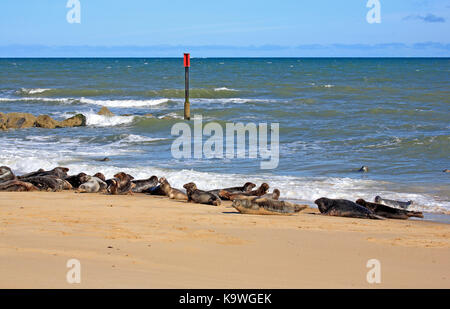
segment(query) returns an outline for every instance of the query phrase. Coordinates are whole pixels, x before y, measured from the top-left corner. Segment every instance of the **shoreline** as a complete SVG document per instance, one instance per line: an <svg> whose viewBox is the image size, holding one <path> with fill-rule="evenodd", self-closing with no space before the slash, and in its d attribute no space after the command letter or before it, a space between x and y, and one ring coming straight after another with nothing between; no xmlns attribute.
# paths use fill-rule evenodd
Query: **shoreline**
<svg viewBox="0 0 450 309"><path fill-rule="evenodd" d="M309 288L450 288L450 225L435 222L412 220L373 220L320 216L317 209L309 208L298 215L290 217L241 215L227 202L219 207L191 204L148 195L116 196L97 194L77 194L72 191L56 192L0 192L0 247L0 288ZM66 261L73 258L79 259L82 267L81 284L70 285L66 281ZM366 282L367 262L370 258L381 261L382 284L372 286Z"/></svg>

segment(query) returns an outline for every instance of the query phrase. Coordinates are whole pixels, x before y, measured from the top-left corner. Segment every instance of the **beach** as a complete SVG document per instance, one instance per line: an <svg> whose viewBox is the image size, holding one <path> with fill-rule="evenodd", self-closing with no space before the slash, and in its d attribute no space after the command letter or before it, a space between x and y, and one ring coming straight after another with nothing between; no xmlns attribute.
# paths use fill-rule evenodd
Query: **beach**
<svg viewBox="0 0 450 309"><path fill-rule="evenodd" d="M227 201L220 207L192 204L141 194L118 196L99 194L82 194L66 191L57 193L43 192L18 193L0 192L0 288L242 288L450 288L450 225L427 221L371 220L321 216L316 209L310 208L295 216L259 216L239 214ZM71 259L78 259L81 265L81 284L69 284L66 279L66 262ZM377 259L381 266L381 284L369 284L366 279L368 271L367 261Z"/></svg>

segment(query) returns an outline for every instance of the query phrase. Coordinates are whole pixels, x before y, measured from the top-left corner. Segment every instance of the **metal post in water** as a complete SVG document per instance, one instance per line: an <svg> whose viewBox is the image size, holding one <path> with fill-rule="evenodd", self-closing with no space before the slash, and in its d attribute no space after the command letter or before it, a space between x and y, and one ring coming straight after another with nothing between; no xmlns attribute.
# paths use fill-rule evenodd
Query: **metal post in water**
<svg viewBox="0 0 450 309"><path fill-rule="evenodd" d="M185 77L185 95L184 114L184 119L186 120L190 120L190 111L189 92L189 78L190 58L190 54L185 52L184 57Z"/></svg>

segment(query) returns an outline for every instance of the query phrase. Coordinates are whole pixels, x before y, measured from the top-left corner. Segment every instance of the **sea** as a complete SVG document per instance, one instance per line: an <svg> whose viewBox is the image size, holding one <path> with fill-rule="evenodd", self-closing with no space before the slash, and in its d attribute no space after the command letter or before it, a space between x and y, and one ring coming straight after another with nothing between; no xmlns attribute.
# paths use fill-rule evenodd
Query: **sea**
<svg viewBox="0 0 450 309"><path fill-rule="evenodd" d="M103 172L108 178L123 170L138 179L144 179L154 175L166 177L173 187L182 188L183 184L194 181L201 190L241 185L247 181L268 183L272 189L279 188L283 199L314 205L314 200L323 197L355 200L361 198L371 201L378 195L384 198L415 202L411 209L437 214L450 213L450 173L442 172L450 167L450 58L444 58L218 58L192 58L190 72L190 99L192 116L201 114L204 124L217 123L223 127L230 123L279 125L279 165L273 170L261 170L261 158L175 158L171 149L178 136L172 134L172 128L180 123L193 124L183 120L185 73L182 58L120 58L14 59L2 58L0 62L0 113L25 112L37 115L46 114L60 121L81 112L87 119L87 127L52 129L34 128L0 131L0 165L10 166L16 174L63 166L70 168L70 174ZM104 106L116 115L109 117L96 114ZM357 172L363 165L369 167L369 173ZM111 161L98 161L106 157Z"/></svg>

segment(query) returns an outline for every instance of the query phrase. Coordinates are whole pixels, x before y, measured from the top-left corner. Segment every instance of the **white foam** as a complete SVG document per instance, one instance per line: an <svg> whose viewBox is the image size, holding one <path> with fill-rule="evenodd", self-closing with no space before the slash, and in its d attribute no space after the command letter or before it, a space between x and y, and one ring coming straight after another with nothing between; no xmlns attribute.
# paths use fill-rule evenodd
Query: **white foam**
<svg viewBox="0 0 450 309"><path fill-rule="evenodd" d="M25 88L21 88L21 91L20 89L19 93L30 94L37 94L45 92L50 90L52 89L46 88L31 88L29 89Z"/></svg>
<svg viewBox="0 0 450 309"><path fill-rule="evenodd" d="M221 91L231 91L236 92L239 90L232 89L225 87L221 87L220 88L216 88L213 90L218 92Z"/></svg>
<svg viewBox="0 0 450 309"><path fill-rule="evenodd" d="M6 102L25 101L35 101L48 102L52 102L71 103L73 102L77 99L69 98L57 98L29 97L20 97L16 98L10 97L8 98L0 98L0 103L1 101Z"/></svg>
<svg viewBox="0 0 450 309"><path fill-rule="evenodd" d="M109 116L99 115L93 112L82 112L82 114L86 116L86 126L102 127L117 126L122 125L129 124L133 122L135 118L135 116Z"/></svg>
<svg viewBox="0 0 450 309"><path fill-rule="evenodd" d="M91 104L109 107L120 107L124 108L129 107L144 107L155 106L163 104L169 102L169 99L163 99L141 100L98 100L90 99L83 97L79 99L79 101L84 104Z"/></svg>

